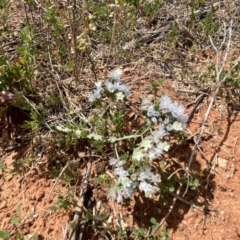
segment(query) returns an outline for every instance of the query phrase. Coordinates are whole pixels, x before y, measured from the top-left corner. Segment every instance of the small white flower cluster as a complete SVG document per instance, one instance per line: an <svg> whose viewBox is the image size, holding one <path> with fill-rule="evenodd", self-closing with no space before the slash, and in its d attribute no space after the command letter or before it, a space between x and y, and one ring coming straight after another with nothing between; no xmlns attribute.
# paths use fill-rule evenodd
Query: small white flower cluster
<svg viewBox="0 0 240 240"><path fill-rule="evenodd" d="M151 100L147 98L142 100L141 109L142 111L146 112L147 117L149 117L153 123L157 123L160 117L165 120L164 121L164 126L165 124L167 130L170 131L174 131L172 130L178 131L182 130L186 127L187 119L188 121L188 117L185 113L184 114L185 110L184 106L175 101L172 101L168 96L164 95L160 98L160 102L156 105L152 104Z"/></svg>
<svg viewBox="0 0 240 240"><path fill-rule="evenodd" d="M101 92L106 90L110 93L115 93L116 95L117 100L122 100L127 96L130 94L130 89L127 85L123 84L121 84L121 79L122 71L119 69L118 69L111 71L108 75L109 78L111 78L111 81L107 81L105 84L105 89L101 87L101 82L97 82L96 84L96 88L89 98L89 101L92 102L96 101L96 100L101 98Z"/></svg>
<svg viewBox="0 0 240 240"><path fill-rule="evenodd" d="M185 107L176 102L171 100L168 96L164 95L154 105L151 100L147 98L142 100L141 109L151 121L150 121L154 126L154 130L149 129L149 134L144 133L142 140L134 150L131 157L128 162L117 158L111 158L109 163L114 170L114 173L117 178L117 183L109 191L109 196L114 199L116 199L118 203L122 203L125 196L131 198L136 190L144 192L145 196L150 198L159 192L159 183L161 180L160 174L152 170L153 161L161 157L163 153L168 151L170 147L170 143L164 138L168 135L184 130L186 126L188 118L185 113ZM109 73L108 76L111 80L106 82L103 88L101 82L96 82L96 88L89 98L89 102L94 102L106 96L118 101L121 101L130 94L130 88L127 86L121 83L122 70L118 69Z"/></svg>
<svg viewBox="0 0 240 240"><path fill-rule="evenodd" d="M118 180L116 185L109 190L109 197L116 199L118 203L122 203L123 199L123 197L127 197L131 198L133 196L134 190L138 187L141 192L142 190L145 194L145 196L151 198L160 189L157 187L153 185L161 180L152 172L149 166L144 167L140 167L138 174L136 173L130 174L128 171L124 170L123 166L125 163L124 161L113 158L111 158L109 162L111 166L115 168L114 173L118 176Z"/></svg>
<svg viewBox="0 0 240 240"><path fill-rule="evenodd" d="M90 102L94 102L96 99L100 99L101 98L101 94L102 90L101 82L97 82L96 84L95 82L96 88L93 93L89 96L89 100Z"/></svg>
<svg viewBox="0 0 240 240"><path fill-rule="evenodd" d="M141 108L152 121L154 124L158 124L157 128L153 131L140 142L137 148L134 149L132 156L133 166L137 166L133 171L134 173L130 174L130 170L128 171L124 169L125 162L114 158L110 159L110 164L114 169L114 174L118 177L117 184L109 190L109 196L117 200L118 204L122 202L124 197L131 197L137 188L141 191L145 193L145 196L151 198L159 191L159 187L157 185L160 181L160 176L151 171L151 165L153 160L161 157L164 151L168 151L170 147L170 143L165 140L165 136L170 135L173 131L176 132L182 131L186 126L188 117L184 112L185 108L181 105L173 101L167 96L162 96L158 104L153 105L150 99L145 99L142 101Z"/></svg>
<svg viewBox="0 0 240 240"><path fill-rule="evenodd" d="M150 133L152 134L148 136L143 139L137 148L134 149L132 157L133 160L138 162L146 160L150 160L151 161L157 158L161 157L161 156L164 151L168 151L170 147L170 145L168 142L164 141L163 140L164 137L170 134L164 129L164 124L160 123L158 126L158 129L155 130Z"/></svg>

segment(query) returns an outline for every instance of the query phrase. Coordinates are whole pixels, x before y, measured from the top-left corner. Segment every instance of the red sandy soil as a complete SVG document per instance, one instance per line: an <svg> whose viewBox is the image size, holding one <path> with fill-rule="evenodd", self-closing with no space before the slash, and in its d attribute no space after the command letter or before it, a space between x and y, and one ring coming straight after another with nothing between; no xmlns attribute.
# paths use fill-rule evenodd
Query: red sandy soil
<svg viewBox="0 0 240 240"><path fill-rule="evenodd" d="M207 124L205 128L202 140L199 146L202 151L197 150L196 155L193 161L192 168L199 175L200 183L200 187L196 192L189 189L185 195L181 194L186 201L202 207L208 207L209 212L205 212L192 208L187 204L178 199L172 212L166 222L166 227L170 229L170 237L174 240L191 239L198 240L209 239L218 240L235 240L240 239L240 228L238 222L240 215L240 207L239 203L240 193L240 147L240 141L239 137L240 129L240 115L238 112L234 113L229 111L224 103L219 103L211 109ZM17 210L18 206L21 208L21 232L28 240L37 231L40 235L40 239L63 239L64 230L69 219L68 215L62 211L53 212L49 208L56 203L58 195L64 195L69 189L58 183L51 193L55 180L47 175L41 167L41 162L47 161L44 157L39 160L39 163L28 169L22 176L11 174L7 176L6 172L13 168L13 166L20 158L24 152L24 148L20 151L11 153L2 157L2 161L6 164L7 169L0 171L0 230L8 230L14 235L16 229L10 221L13 216L18 216ZM189 126L190 132L194 135L200 131L202 121L209 103L209 99L205 99L196 112ZM136 216L140 210L137 205L130 207L127 213L125 208L119 208L116 203L109 203L110 208L122 216L128 216L128 224L137 223ZM178 158L180 164L185 167L190 156L194 143L190 141L175 152L173 157ZM189 103L188 99L175 93L171 81L167 81L163 89L164 92L185 105ZM159 222L167 211L163 209L156 218ZM144 93L137 91L136 98ZM146 215L148 222L151 216ZM140 87L138 83L133 89ZM153 211L151 206L149 212ZM151 205L151 200L147 203Z"/></svg>

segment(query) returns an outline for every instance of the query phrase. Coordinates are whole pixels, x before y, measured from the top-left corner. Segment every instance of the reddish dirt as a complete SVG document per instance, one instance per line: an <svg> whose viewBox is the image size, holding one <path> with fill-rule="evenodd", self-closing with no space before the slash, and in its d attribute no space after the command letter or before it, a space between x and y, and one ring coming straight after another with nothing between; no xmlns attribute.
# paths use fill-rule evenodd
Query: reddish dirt
<svg viewBox="0 0 240 240"><path fill-rule="evenodd" d="M237 202L240 195L239 182L240 174L239 170L240 166L240 143L239 139L240 127L240 117L239 113L230 113L225 106L213 108L209 117L208 124L205 129L205 133L200 146L202 155L198 150L192 166L198 172L202 172L202 183L198 194L192 196L189 200L199 205L206 206L213 210L208 215L198 210L191 208L187 210L183 203L178 201L172 215L168 220L169 226L173 228L171 234L172 239L220 239L231 240L240 239L240 229L237 223L240 216L240 208ZM200 129L200 124L206 111L206 107L203 106L197 114L190 125L190 129L193 133L197 133ZM209 165L207 161L213 166L209 172ZM209 174L209 183L207 184L206 179Z"/></svg>
<svg viewBox="0 0 240 240"><path fill-rule="evenodd" d="M238 202L240 195L240 184L238 180L240 179L240 141L239 137L240 129L240 117L239 113L230 113L227 109L226 105L223 103L212 108L200 145L201 153L198 149L192 164L193 173L195 171L200 180L200 187L196 192L189 189L183 197L184 191L180 194L185 200L198 206L208 208L209 212L205 212L192 208L187 204L178 199L172 212L166 222L166 227L170 229L170 237L177 240L186 239L193 239L198 240L207 239L220 239L231 240L240 239L240 228L237 224L240 216L240 208ZM8 168L0 172L0 219L2 219L0 226L0 230L8 230L13 234L15 230L14 225L10 223L12 217L17 215L17 207L21 206L21 214L22 224L20 229L27 239L36 232L40 233L41 239L63 239L63 231L69 219L68 215L62 211L52 212L49 208L56 203L58 195L63 195L69 190L58 183L49 197L49 195L54 184L54 180L44 173L44 169L42 169L35 164L34 167L28 169L22 177L13 174L7 175L8 170L13 169L14 165L19 159L21 154L14 152L2 158ZM103 200L102 207L105 208L110 207L112 211L113 219L119 215L126 219L126 223L129 227L133 224L140 226L147 226L151 217L155 217L157 221L161 221L172 202L172 197L167 201L167 205L160 209L154 207L155 202L151 200L143 200L142 204L135 203L127 208L121 208L116 203L108 202L104 196L104 190L100 187L95 194ZM207 98L200 106L190 124L189 129L193 135L199 132L209 101ZM179 159L179 164L186 167L189 158L194 144L192 139L175 152L173 156ZM178 96L173 90L171 81L167 81L162 91L174 98L186 105L190 102L184 96ZM138 89L136 98L143 95L146 90L139 83L131 87Z"/></svg>
<svg viewBox="0 0 240 240"><path fill-rule="evenodd" d="M64 194L65 190L59 185L55 188L53 193L49 196L53 183L53 179L48 178L44 173L35 166L22 176L12 174L8 175L6 172L13 169L14 162L19 161L19 158L15 158L18 154L14 152L5 157L4 161L6 165L5 176L2 170L0 173L0 217L2 220L0 223L0 229L10 231L10 233L14 235L16 229L11 222L12 217L20 217L21 221L21 225L18 229L21 233L23 235L28 239L37 232L39 233L39 239L59 239L62 234L62 230L68 220L66 213L61 212L53 213L49 208L56 203L58 194ZM18 210L18 209L20 209L20 216Z"/></svg>

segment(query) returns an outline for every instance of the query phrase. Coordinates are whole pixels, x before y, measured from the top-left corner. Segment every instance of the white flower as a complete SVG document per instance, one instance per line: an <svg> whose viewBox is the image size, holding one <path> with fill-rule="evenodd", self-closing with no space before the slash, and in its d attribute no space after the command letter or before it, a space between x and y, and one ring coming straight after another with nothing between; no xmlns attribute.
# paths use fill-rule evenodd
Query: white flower
<svg viewBox="0 0 240 240"><path fill-rule="evenodd" d="M109 81L108 80L105 84L106 87L108 91L112 93L116 91L117 89L120 92L124 93L125 96L128 96L130 93L130 89L127 85L121 84L118 82L113 83Z"/></svg>
<svg viewBox="0 0 240 240"><path fill-rule="evenodd" d="M146 139L145 137L139 145L140 148L146 151L152 148L153 144L152 146L152 139L150 137L146 137Z"/></svg>
<svg viewBox="0 0 240 240"><path fill-rule="evenodd" d="M129 177L129 175L128 171L124 170L123 167L119 167L114 170L115 174L119 176L118 178L118 182L120 185L121 183L123 187L129 187L131 186L131 182L133 182L129 179L128 175Z"/></svg>
<svg viewBox="0 0 240 240"><path fill-rule="evenodd" d="M172 105L173 106L171 110L173 117L177 118L180 122L185 123L187 122L188 118L188 116L184 113L185 111L185 109L183 105L178 105L177 103Z"/></svg>
<svg viewBox="0 0 240 240"><path fill-rule="evenodd" d="M114 79L116 81L120 81L122 73L122 70L118 68L119 69L112 70L114 71L109 72L108 77Z"/></svg>
<svg viewBox="0 0 240 240"><path fill-rule="evenodd" d="M172 125L172 130L178 131L182 131L183 129L183 124L177 121L175 121Z"/></svg>
<svg viewBox="0 0 240 240"><path fill-rule="evenodd" d="M119 167L114 170L115 174L122 178L128 176L129 176L129 175L128 171L124 170L122 166L120 167Z"/></svg>
<svg viewBox="0 0 240 240"><path fill-rule="evenodd" d="M169 124L170 121L168 117L164 119L164 124Z"/></svg>
<svg viewBox="0 0 240 240"><path fill-rule="evenodd" d="M124 96L125 97L123 93L121 92L117 92L116 94L116 98L119 102L120 101L124 100Z"/></svg>
<svg viewBox="0 0 240 240"><path fill-rule="evenodd" d="M158 126L158 130L159 134L161 137L162 138L166 136L167 135L169 135L169 133L165 131L164 124L160 123Z"/></svg>
<svg viewBox="0 0 240 240"><path fill-rule="evenodd" d="M115 91L115 87L114 87L113 83L112 83L109 81L108 80L105 84L106 87L109 92L113 93Z"/></svg>
<svg viewBox="0 0 240 240"><path fill-rule="evenodd" d="M122 84L118 84L118 86L116 82L117 87L116 85L116 87L119 91L124 93L126 97L127 96L130 95L130 87L127 87L129 86Z"/></svg>
<svg viewBox="0 0 240 240"><path fill-rule="evenodd" d="M131 182L133 182L127 177L119 177L118 179L118 183L122 185L124 187L130 187L131 186Z"/></svg>
<svg viewBox="0 0 240 240"><path fill-rule="evenodd" d="M140 174L138 180L141 181L148 181L153 183L157 183L160 182L160 181L157 175L156 176L153 172L152 173L150 168L148 165L147 167L141 168L140 169Z"/></svg>
<svg viewBox="0 0 240 240"><path fill-rule="evenodd" d="M166 95L163 95L161 98L160 103L160 107L161 109L164 113L169 112L169 106L170 108L172 104L172 100Z"/></svg>
<svg viewBox="0 0 240 240"><path fill-rule="evenodd" d="M161 97L160 103L160 107L163 113L171 113L173 117L177 119L179 121L183 123L186 123L188 119L188 116L184 113L185 109L183 105L176 103L178 102L174 102L167 96L165 95Z"/></svg>
<svg viewBox="0 0 240 240"><path fill-rule="evenodd" d="M97 88L101 88L102 82L100 81L96 82L95 81L95 85Z"/></svg>
<svg viewBox="0 0 240 240"><path fill-rule="evenodd" d="M164 125L161 123L160 125L159 123L158 130L153 131L152 134L153 140L156 144L157 143L164 137L169 134L169 133L165 131Z"/></svg>
<svg viewBox="0 0 240 240"><path fill-rule="evenodd" d="M145 196L149 198L152 198L154 194L158 191L159 191L159 188L155 186L153 186L150 184L144 181L142 181L139 186L140 191L141 191L145 192Z"/></svg>
<svg viewBox="0 0 240 240"><path fill-rule="evenodd" d="M111 188L109 190L108 196L112 198L117 200L118 203L122 203L123 201L123 197L132 197L134 189L139 185L135 182L132 182L130 186L123 187L122 185L118 184Z"/></svg>
<svg viewBox="0 0 240 240"><path fill-rule="evenodd" d="M165 142L159 142L157 146L157 149L160 149L164 151L168 151L170 147L170 144L168 142L164 141Z"/></svg>
<svg viewBox="0 0 240 240"><path fill-rule="evenodd" d="M142 111L147 111L147 110L152 104L150 99L148 98L146 98L142 100L141 107L140 107Z"/></svg>
<svg viewBox="0 0 240 240"><path fill-rule="evenodd" d="M111 166L114 166L118 168L119 167L123 166L124 165L124 161L122 160L121 160L114 158L110 158L109 163Z"/></svg>
<svg viewBox="0 0 240 240"><path fill-rule="evenodd" d="M96 88L93 93L89 96L89 101L92 102L93 102L97 99L101 98L101 93L102 89L100 85L98 88L97 86L97 90Z"/></svg>
<svg viewBox="0 0 240 240"><path fill-rule="evenodd" d="M116 164L116 162L117 164L119 160L115 158L110 158L109 163L111 166Z"/></svg>
<svg viewBox="0 0 240 240"><path fill-rule="evenodd" d="M136 183L132 183L130 186L126 187L123 188L123 192L125 196L130 197L128 198L132 197L134 189L136 188L138 184Z"/></svg>
<svg viewBox="0 0 240 240"><path fill-rule="evenodd" d="M115 186L109 189L109 191L108 196L114 199L118 199L117 200L118 203L122 203L123 199L124 193L123 189L118 185L115 185Z"/></svg>
<svg viewBox="0 0 240 240"><path fill-rule="evenodd" d="M142 149L139 147L138 147L134 149L132 157L133 160L140 161L144 158L144 154Z"/></svg>
<svg viewBox="0 0 240 240"><path fill-rule="evenodd" d="M153 149L148 152L148 157L150 161L151 161L157 158L158 157L156 151Z"/></svg>
<svg viewBox="0 0 240 240"><path fill-rule="evenodd" d="M157 112L154 108L154 106L149 106L149 108L147 110L147 116L150 117L156 117L160 116L160 114L158 110Z"/></svg>
<svg viewBox="0 0 240 240"><path fill-rule="evenodd" d="M148 151L147 155L149 159L149 160L153 160L161 156L163 152L163 149L157 146L157 147L154 148L149 151Z"/></svg>
<svg viewBox="0 0 240 240"><path fill-rule="evenodd" d="M121 160L114 166L117 167L122 167L124 165L125 161Z"/></svg>
<svg viewBox="0 0 240 240"><path fill-rule="evenodd" d="M115 175L118 175L118 185L123 187L124 188L132 187L130 186L133 184L132 179L130 179L128 171L124 170L122 166L124 165L124 161L123 160L119 160L115 158L110 158L109 163L111 165L116 167L114 171ZM121 189L118 188L119 192L118 196L119 200L117 201L121 201L121 195L125 194L119 190ZM113 195L114 193L114 191L112 191L111 194ZM114 198L114 196L112 196L113 198ZM129 191L128 189L127 191ZM115 195L115 199L116 197Z"/></svg>
<svg viewBox="0 0 240 240"><path fill-rule="evenodd" d="M157 122L157 118L153 117L152 116L151 121L156 124Z"/></svg>

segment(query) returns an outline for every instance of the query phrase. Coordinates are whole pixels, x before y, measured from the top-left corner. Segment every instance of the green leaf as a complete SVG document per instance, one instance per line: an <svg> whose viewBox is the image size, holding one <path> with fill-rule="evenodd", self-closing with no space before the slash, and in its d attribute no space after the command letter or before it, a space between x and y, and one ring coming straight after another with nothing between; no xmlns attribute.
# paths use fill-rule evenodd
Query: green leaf
<svg viewBox="0 0 240 240"><path fill-rule="evenodd" d="M5 164L1 161L0 162L0 169L4 169L5 168Z"/></svg>
<svg viewBox="0 0 240 240"><path fill-rule="evenodd" d="M56 206L52 206L51 205L50 210L54 211L58 210L58 207Z"/></svg>
<svg viewBox="0 0 240 240"><path fill-rule="evenodd" d="M20 232L16 232L15 237L15 239L20 240L24 240L24 238L22 234Z"/></svg>
<svg viewBox="0 0 240 240"><path fill-rule="evenodd" d="M194 179L194 184L195 186L199 186L199 179L195 178L197 179Z"/></svg>
<svg viewBox="0 0 240 240"><path fill-rule="evenodd" d="M7 57L5 56L1 56L0 59L0 66L8 65L7 64Z"/></svg>
<svg viewBox="0 0 240 240"><path fill-rule="evenodd" d="M10 233L7 231L0 231L0 239L6 240L10 239Z"/></svg>
<svg viewBox="0 0 240 240"><path fill-rule="evenodd" d="M19 218L21 215L21 205L18 205L17 207L17 211Z"/></svg>
<svg viewBox="0 0 240 240"><path fill-rule="evenodd" d="M168 188L169 192L174 192L174 188L175 187L171 186Z"/></svg>
<svg viewBox="0 0 240 240"><path fill-rule="evenodd" d="M157 222L155 218L151 218L150 221L153 225L157 224Z"/></svg>
<svg viewBox="0 0 240 240"><path fill-rule="evenodd" d="M12 217L11 222L13 224L19 224L21 221L19 217Z"/></svg>
<svg viewBox="0 0 240 240"><path fill-rule="evenodd" d="M38 236L40 235L36 232L31 239L32 240L38 240L40 238Z"/></svg>

